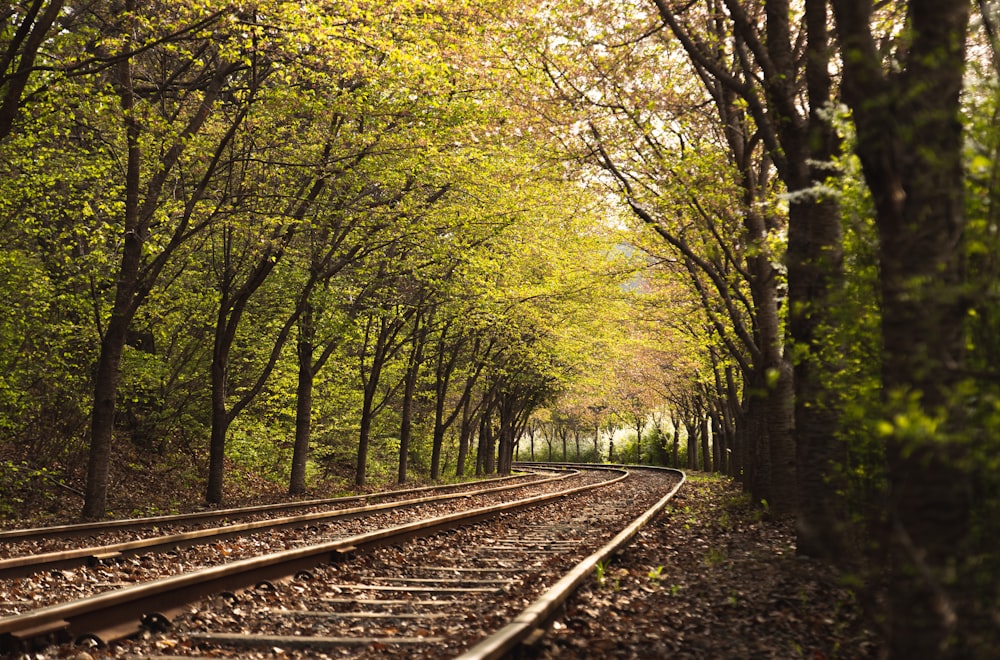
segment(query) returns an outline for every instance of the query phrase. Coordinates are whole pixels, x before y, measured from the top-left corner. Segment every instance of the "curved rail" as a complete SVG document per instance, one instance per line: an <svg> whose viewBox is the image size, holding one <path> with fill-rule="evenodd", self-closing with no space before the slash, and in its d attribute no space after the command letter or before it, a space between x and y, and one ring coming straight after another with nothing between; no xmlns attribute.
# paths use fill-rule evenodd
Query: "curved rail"
<svg viewBox="0 0 1000 660"><path fill-rule="evenodd" d="M684 483L686 476L682 471L669 468L656 468L641 466L647 469L661 469L679 474L680 478L675 487L631 524L600 549L583 560L552 587L543 594L504 627L458 656L459 660L492 660L509 656L516 648L547 627L563 604L595 570L599 563L603 562L631 541L637 532L663 510Z"/></svg>
<svg viewBox="0 0 1000 660"><path fill-rule="evenodd" d="M102 593L91 597L38 609L15 616L0 618L0 653L31 647L38 639L61 641L90 637L105 642L126 637L139 632L143 627L169 620L169 615L182 606L206 595L241 589L264 581L285 578L324 563L335 561L354 552L398 543L407 539L431 534L487 519L502 513L525 509L577 493L605 486L627 478L627 472L621 471L617 477L601 482L401 525L314 545L243 560Z"/></svg>

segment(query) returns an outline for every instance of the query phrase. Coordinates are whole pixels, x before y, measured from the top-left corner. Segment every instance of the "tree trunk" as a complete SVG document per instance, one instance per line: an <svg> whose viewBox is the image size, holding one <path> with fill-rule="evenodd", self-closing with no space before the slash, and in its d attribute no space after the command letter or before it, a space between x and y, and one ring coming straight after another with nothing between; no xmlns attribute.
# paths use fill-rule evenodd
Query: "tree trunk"
<svg viewBox="0 0 1000 660"><path fill-rule="evenodd" d="M412 429L412 415L413 401L421 363L424 344L423 334L420 330L421 316L418 312L414 321L416 328L413 340L413 346L407 370L404 379L404 388L400 414L401 416L400 427L397 484L405 484L407 477L407 469ZM437 457L440 461L440 449Z"/></svg>
<svg viewBox="0 0 1000 660"><path fill-rule="evenodd" d="M221 504L224 498L225 448L229 422L226 403L228 382L228 359L224 357L217 360L213 359L212 370L211 400L211 428L209 448L209 467L206 491L206 503L214 505Z"/></svg>
<svg viewBox="0 0 1000 660"><path fill-rule="evenodd" d="M95 378L91 430L85 500L82 518L92 520L103 518L106 512L106 505L110 460L112 448L117 389L120 377L120 366L128 323L124 318L113 316L102 340Z"/></svg>
<svg viewBox="0 0 1000 660"><path fill-rule="evenodd" d="M137 118L133 115L135 98L132 85L131 60L125 59L117 67L119 91L126 124L127 154L123 227L124 238L122 256L117 275L115 298L109 323L102 338L95 379L86 493L82 516L86 519L97 519L105 516L110 457L112 448L117 391L120 375L120 367L129 326L135 313L134 298L138 283L143 241L139 225L140 202L139 198L141 155L139 140L141 130Z"/></svg>
<svg viewBox="0 0 1000 660"><path fill-rule="evenodd" d="M462 408L462 418L459 436L459 446L456 467L456 477L464 477L471 440L474 419L471 411L472 405L470 396L466 400Z"/></svg>
<svg viewBox="0 0 1000 660"><path fill-rule="evenodd" d="M516 404L514 397L509 395L502 395L502 401L498 409L500 420L497 473L501 475L510 475L514 443Z"/></svg>
<svg viewBox="0 0 1000 660"><path fill-rule="evenodd" d="M715 473L725 474L725 456L726 446L725 437L722 430L721 413L714 411L711 415L712 441L712 471Z"/></svg>
<svg viewBox="0 0 1000 660"><path fill-rule="evenodd" d="M642 434L644 427L644 423L642 419L637 418L636 425L637 438L636 443L636 465L642 465Z"/></svg>
<svg viewBox="0 0 1000 660"><path fill-rule="evenodd" d="M698 459L698 455L697 434L696 429L697 421L686 417L684 424L687 435L686 445L687 449L687 468L691 470L697 469Z"/></svg>
<svg viewBox="0 0 1000 660"><path fill-rule="evenodd" d="M497 438L491 421L487 418L487 432L484 439L483 450L484 450L483 463L483 470L486 475L491 475L496 474L497 454Z"/></svg>
<svg viewBox="0 0 1000 660"><path fill-rule="evenodd" d="M405 377L403 397L400 412L400 429L398 461L397 483L401 485L406 483L407 477L408 460L412 430L412 417L413 401L416 384L418 367L419 363L415 362L410 367Z"/></svg>
<svg viewBox="0 0 1000 660"><path fill-rule="evenodd" d="M477 440L476 463L476 476L482 476L486 473L486 458L488 443L487 437L490 432L489 414L485 409L481 414L479 421L479 430Z"/></svg>
<svg viewBox="0 0 1000 660"><path fill-rule="evenodd" d="M299 322L299 335L297 345L298 373L296 397L295 437L289 482L289 495L302 495L306 489L306 471L311 433L312 396L314 381L313 359L315 330L312 306L307 304Z"/></svg>
<svg viewBox="0 0 1000 660"><path fill-rule="evenodd" d="M367 458L370 442L370 438L373 415L374 387L366 387L364 392L363 405L361 413L357 456L356 458L355 487L365 487L367 479Z"/></svg>
<svg viewBox="0 0 1000 660"><path fill-rule="evenodd" d="M726 461L729 475L733 477L742 483L743 477L742 471L743 467L741 451L741 434L740 430L744 425L744 411L739 402L733 367L727 367L726 371L727 419L727 449L729 450Z"/></svg>
<svg viewBox="0 0 1000 660"><path fill-rule="evenodd" d="M853 111L858 133L857 151L876 207L879 236L883 353L882 377L886 417L894 427L887 440L888 500L890 581L889 596L890 651L893 657L972 657L974 617L968 614L975 590L974 569L965 553L971 530L970 514L976 478L969 460L969 432L957 394L963 375L966 313L962 133L959 115L969 3L914 0L908 3L908 50L899 54L899 70L884 75L870 29L870 6L859 1L833 0L844 63L843 96ZM933 431L916 433L895 422L901 417L911 425L935 418Z"/></svg>
<svg viewBox="0 0 1000 660"><path fill-rule="evenodd" d="M712 472L711 459L711 454L709 448L709 418L706 416L701 419L700 429L701 437L701 445L702 467L705 472Z"/></svg>
<svg viewBox="0 0 1000 660"><path fill-rule="evenodd" d="M766 499L771 513L776 516L792 518L797 510L796 449L793 433L794 413L794 393L793 372L791 364L782 359L777 366L778 373L776 381L767 392L765 419L768 431L758 439L762 442L761 455L767 454L767 473L761 471L760 475L767 478L767 488L769 495Z"/></svg>

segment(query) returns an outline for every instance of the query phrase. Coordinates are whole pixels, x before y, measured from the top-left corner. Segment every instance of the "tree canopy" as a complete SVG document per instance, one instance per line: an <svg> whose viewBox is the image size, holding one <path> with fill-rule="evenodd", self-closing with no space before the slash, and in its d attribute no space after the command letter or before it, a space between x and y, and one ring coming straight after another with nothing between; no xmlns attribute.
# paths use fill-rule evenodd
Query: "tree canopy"
<svg viewBox="0 0 1000 660"><path fill-rule="evenodd" d="M0 11L0 291L0 491L0 515L15 515L36 480L41 473L79 494L80 516L94 519L122 511L121 473L135 470L196 484L208 504L221 504L251 471L301 494L324 480L364 489L370 482L504 472L540 438L587 460L667 463L732 475L771 517L795 519L799 552L837 563L859 581L858 595L876 611L894 657L976 657L997 642L998 427L997 328L998 16L991 2L843 0L547 0L285 2L16 0Z"/></svg>

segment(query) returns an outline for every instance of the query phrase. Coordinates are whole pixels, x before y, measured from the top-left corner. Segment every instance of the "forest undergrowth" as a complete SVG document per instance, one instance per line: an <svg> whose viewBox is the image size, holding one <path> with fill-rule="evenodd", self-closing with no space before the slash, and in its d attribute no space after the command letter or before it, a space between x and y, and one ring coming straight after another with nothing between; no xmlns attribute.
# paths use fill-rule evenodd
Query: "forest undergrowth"
<svg viewBox="0 0 1000 660"><path fill-rule="evenodd" d="M197 456L174 452L160 456L142 451L127 443L118 443L111 467L108 517L121 518L186 513L211 508L224 508L276 503L289 500L288 485L261 471L252 469L227 458L227 479L223 504L209 508L204 499L205 478ZM18 528L79 522L83 503L85 466L58 465L43 469L29 463L29 457L0 448L0 528ZM373 478L366 487L359 489L351 482L353 475L349 468L339 470L334 467L311 482L310 487L301 499L334 497L351 494L429 485L428 480L413 476L403 487L387 479Z"/></svg>
<svg viewBox="0 0 1000 660"><path fill-rule="evenodd" d="M793 524L768 521L740 493L739 486L727 478L690 475L668 510L638 535L620 557L598 569L593 579L567 605L565 614L542 643L540 658L683 658L690 659L807 658L811 660L880 658L883 648L842 576L824 562L795 556Z"/></svg>

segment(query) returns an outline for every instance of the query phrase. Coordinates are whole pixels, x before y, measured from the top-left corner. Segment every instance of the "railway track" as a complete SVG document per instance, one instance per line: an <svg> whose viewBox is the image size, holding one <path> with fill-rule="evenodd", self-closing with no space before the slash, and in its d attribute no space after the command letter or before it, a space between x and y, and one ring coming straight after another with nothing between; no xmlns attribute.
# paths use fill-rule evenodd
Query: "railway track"
<svg viewBox="0 0 1000 660"><path fill-rule="evenodd" d="M231 539L269 531L310 527L318 532L320 524L351 520L381 512L486 495L539 486L571 477L575 472L567 470L562 473L535 472L536 480L493 480L484 486L434 489L412 489L396 499L387 494L377 498L369 496L325 500L310 506L311 512L288 516L271 516L298 508L298 504L287 507L267 507L266 512L273 515L261 517L261 508L232 509L226 519L234 521L220 527L201 527L188 531L148 535L150 530L156 532L165 519L160 518L158 524L141 526L135 521L108 521L114 529L126 528L135 533L129 539L99 544L70 547L65 545L80 536L79 528L92 529L91 523L53 528L37 528L29 530L11 530L6 540L0 534L0 541L44 538L48 546L60 546L57 550L43 551L44 545L22 543L22 548L30 548L19 553L16 546L7 549L7 557L0 559L0 580L26 576L40 571L66 570L87 564L94 564L127 557L165 551L172 552L199 544L218 543ZM169 523L175 527L189 525L192 520L202 521L201 514L169 517ZM234 522L241 517L255 518L249 522ZM365 503L361 506L353 507L344 505L360 501ZM430 490L434 493L423 495Z"/></svg>
<svg viewBox="0 0 1000 660"><path fill-rule="evenodd" d="M53 642L93 644L93 657L145 656L331 657L377 655L412 657L498 657L523 643L555 613L561 600L637 530L681 483L682 475L667 471L607 469L599 473L588 472L590 482L548 492L411 521L110 590L89 597L0 618L0 653L26 652Z"/></svg>
<svg viewBox="0 0 1000 660"><path fill-rule="evenodd" d="M46 552L72 546L75 539L82 537L94 539L114 537L121 542L123 535L133 533L137 539L149 530L173 530L178 533L204 528L213 523L223 522L229 524L250 522L291 515L297 511L306 514L354 505L363 506L389 501L401 501L439 494L455 494L497 485L524 483L550 478L557 467L538 466L508 477L501 477L469 483L401 489L332 498L303 500L234 508L211 509L189 513L106 520L20 529L0 529L0 558L16 556L20 548L31 542L31 552L38 551L40 544Z"/></svg>

